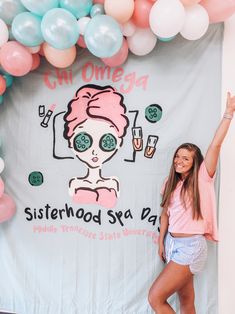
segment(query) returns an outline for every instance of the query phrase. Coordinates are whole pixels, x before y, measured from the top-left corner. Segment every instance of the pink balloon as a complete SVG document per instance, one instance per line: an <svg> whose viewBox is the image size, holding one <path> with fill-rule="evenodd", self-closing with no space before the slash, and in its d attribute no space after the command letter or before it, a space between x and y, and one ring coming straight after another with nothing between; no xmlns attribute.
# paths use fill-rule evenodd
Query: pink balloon
<svg viewBox="0 0 235 314"><path fill-rule="evenodd" d="M149 17L150 11L154 3L148 0L135 0L134 12L132 16L132 20L136 26L140 27L141 28L145 28L150 27L149 22Z"/></svg>
<svg viewBox="0 0 235 314"><path fill-rule="evenodd" d="M4 193L0 199L0 223L4 222L10 219L14 215L16 211L16 207L15 203L12 198L8 195Z"/></svg>
<svg viewBox="0 0 235 314"><path fill-rule="evenodd" d="M78 41L77 42L78 46L80 46L82 48L87 48L84 38L84 36L80 35Z"/></svg>
<svg viewBox="0 0 235 314"><path fill-rule="evenodd" d="M39 52L38 51L39 55L40 55L44 57L45 55L43 49L43 43L40 47Z"/></svg>
<svg viewBox="0 0 235 314"><path fill-rule="evenodd" d="M191 6L196 4L200 2L202 0L180 0L183 5L186 6Z"/></svg>
<svg viewBox="0 0 235 314"><path fill-rule="evenodd" d="M30 52L23 46L17 42L15 41L9 41L3 45L0 51L0 59L1 65L5 71L14 76L21 76L25 75L31 70L32 64L32 56Z"/></svg>
<svg viewBox="0 0 235 314"><path fill-rule="evenodd" d="M209 16L210 23L216 23L224 21L229 17L235 12L235 1L233 0L203 0L200 2L200 6L201 5L206 9Z"/></svg>
<svg viewBox="0 0 235 314"><path fill-rule="evenodd" d="M110 67L114 67L122 65L126 60L128 56L128 47L127 40L125 39L123 39L123 41L121 49L113 56L109 58L102 58L102 61L107 65Z"/></svg>
<svg viewBox="0 0 235 314"><path fill-rule="evenodd" d="M94 0L93 3L96 4L104 4L104 0Z"/></svg>
<svg viewBox="0 0 235 314"><path fill-rule="evenodd" d="M76 55L76 48L75 46L71 46L73 47L67 49L61 50L54 48L47 43L45 42L43 45L43 49L45 56L45 57L49 63L58 68L65 68L69 66L75 61Z"/></svg>
<svg viewBox="0 0 235 314"><path fill-rule="evenodd" d="M39 54L33 54L32 57L33 59L31 71L32 71L38 68L40 64L40 60L41 62Z"/></svg>
<svg viewBox="0 0 235 314"><path fill-rule="evenodd" d="M0 75L0 95L3 95L4 91L5 93L6 87L6 81L2 75Z"/></svg>
<svg viewBox="0 0 235 314"><path fill-rule="evenodd" d="M2 179L0 177L0 198L1 198L4 192L4 183Z"/></svg>

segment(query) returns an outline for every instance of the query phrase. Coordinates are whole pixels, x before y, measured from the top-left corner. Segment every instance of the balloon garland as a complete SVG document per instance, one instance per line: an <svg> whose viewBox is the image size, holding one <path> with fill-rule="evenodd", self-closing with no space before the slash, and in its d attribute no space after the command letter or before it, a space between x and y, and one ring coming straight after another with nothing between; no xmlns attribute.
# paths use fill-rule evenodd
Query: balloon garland
<svg viewBox="0 0 235 314"><path fill-rule="evenodd" d="M108 66L113 67L121 65L127 60L129 51L138 56L144 56L153 50L158 41L166 42L172 40L179 32L186 40L196 40L202 37L206 32L210 23L222 22L235 12L235 1L225 0L86 0L0 0L0 105L8 87L12 85L13 77L23 76L39 67L41 58L44 57L53 66L59 68L66 68L74 63L77 51L76 46L87 49L95 56L101 58L102 62ZM10 219L15 211L15 205L13 201L4 191L4 183L0 177L0 222ZM4 170L4 160L0 156L0 173Z"/></svg>

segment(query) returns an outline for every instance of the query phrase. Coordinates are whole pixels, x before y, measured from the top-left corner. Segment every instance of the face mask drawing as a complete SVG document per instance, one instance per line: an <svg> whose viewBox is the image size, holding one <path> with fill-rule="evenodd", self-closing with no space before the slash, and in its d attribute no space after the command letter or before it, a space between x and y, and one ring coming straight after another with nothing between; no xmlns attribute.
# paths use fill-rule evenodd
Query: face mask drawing
<svg viewBox="0 0 235 314"><path fill-rule="evenodd" d="M120 192L119 185L119 181L117 177L103 177L101 171L102 165L111 159L116 153L121 146L128 126L128 120L125 114L126 109L123 103L123 96L115 91L111 86L102 87L95 85L86 85L78 90L75 97L68 105L68 111L65 116L65 126L64 137L69 141L69 146L79 160L87 165L87 173L85 177L74 177L70 180L69 187L69 193L75 203L94 203L109 208L114 207Z"/></svg>

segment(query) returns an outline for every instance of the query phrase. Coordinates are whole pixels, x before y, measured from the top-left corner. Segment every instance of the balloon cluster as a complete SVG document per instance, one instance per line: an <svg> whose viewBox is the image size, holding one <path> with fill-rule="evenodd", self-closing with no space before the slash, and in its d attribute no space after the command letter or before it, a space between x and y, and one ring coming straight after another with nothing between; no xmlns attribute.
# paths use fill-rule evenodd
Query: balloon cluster
<svg viewBox="0 0 235 314"><path fill-rule="evenodd" d="M8 194L4 193L4 183L0 176L0 223L4 222L8 220L15 214L16 208L15 202L12 199ZM0 156L0 175L4 168L4 162L2 158Z"/></svg>
<svg viewBox="0 0 235 314"><path fill-rule="evenodd" d="M76 46L86 48L94 55L102 59L105 64L112 67L120 65L126 61L129 51L136 55L141 56L148 54L155 47L157 40L164 41L169 41L179 33L188 40L196 40L203 36L207 30L209 24L223 21L235 12L235 1L227 0L0 0L0 64L4 71L14 76L22 76L35 69L40 65L40 59L43 55L53 66L60 68L68 67L75 61L77 51ZM0 82L0 94L4 88L4 84Z"/></svg>

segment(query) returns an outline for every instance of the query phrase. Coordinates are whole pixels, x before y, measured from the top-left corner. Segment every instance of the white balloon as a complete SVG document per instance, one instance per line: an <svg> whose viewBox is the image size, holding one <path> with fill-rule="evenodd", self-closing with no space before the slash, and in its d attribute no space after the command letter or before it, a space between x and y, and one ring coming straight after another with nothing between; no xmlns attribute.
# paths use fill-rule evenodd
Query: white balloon
<svg viewBox="0 0 235 314"><path fill-rule="evenodd" d="M129 49L133 54L140 56L146 55L151 52L154 48L156 44L157 40L157 38L155 34L153 34L151 30L146 28L145 29L141 28L137 28L135 32L132 36L128 37L127 38Z"/></svg>
<svg viewBox="0 0 235 314"><path fill-rule="evenodd" d="M82 35L84 35L85 31L87 25L91 19L90 17L83 17L79 19L77 23L78 23L79 29L79 33Z"/></svg>
<svg viewBox="0 0 235 314"><path fill-rule="evenodd" d="M2 171L3 171L5 166L4 161L0 156L0 173L2 173Z"/></svg>
<svg viewBox="0 0 235 314"><path fill-rule="evenodd" d="M156 35L160 37L167 38L175 36L181 29L184 23L185 15L185 10L183 4L178 0L157 0L152 7L149 18L150 26L152 30Z"/></svg>
<svg viewBox="0 0 235 314"><path fill-rule="evenodd" d="M126 22L125 24L121 24L121 26L122 32L124 36L129 37L133 35L136 29L136 26L130 21Z"/></svg>
<svg viewBox="0 0 235 314"><path fill-rule="evenodd" d="M0 20L0 47L5 44L8 40L9 37L9 33L8 28L5 22L1 19Z"/></svg>
<svg viewBox="0 0 235 314"><path fill-rule="evenodd" d="M39 46L28 47L24 47L32 54L35 54L39 52L41 47L40 44Z"/></svg>
<svg viewBox="0 0 235 314"><path fill-rule="evenodd" d="M209 18L208 14L206 10L203 6L202 6L198 4L186 8L186 13L185 22L182 28L180 33L185 39L192 40L196 40L202 37L206 32L208 28L209 24Z"/></svg>

